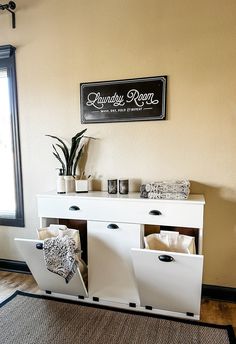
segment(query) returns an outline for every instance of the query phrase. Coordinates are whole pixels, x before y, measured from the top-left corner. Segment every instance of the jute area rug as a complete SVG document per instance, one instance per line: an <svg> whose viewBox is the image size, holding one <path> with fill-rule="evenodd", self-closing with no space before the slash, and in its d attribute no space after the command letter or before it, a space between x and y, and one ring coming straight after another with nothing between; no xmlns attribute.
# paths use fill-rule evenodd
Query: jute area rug
<svg viewBox="0 0 236 344"><path fill-rule="evenodd" d="M230 344L235 343L232 326L219 326L186 321L171 318L167 318L128 311L123 311L106 307L89 305L77 302L54 299L44 296L28 294L18 291L1 304L0 315L0 343L3 344L55 344L74 344L78 343L99 344L111 344L115 343L126 344L204 344Z"/></svg>

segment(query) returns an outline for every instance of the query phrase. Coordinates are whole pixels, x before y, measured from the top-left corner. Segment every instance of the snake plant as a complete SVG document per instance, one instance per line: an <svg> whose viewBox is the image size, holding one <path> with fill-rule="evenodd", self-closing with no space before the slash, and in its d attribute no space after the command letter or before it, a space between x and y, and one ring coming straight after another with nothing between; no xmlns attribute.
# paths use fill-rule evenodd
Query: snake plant
<svg viewBox="0 0 236 344"><path fill-rule="evenodd" d="M76 174L76 169L83 151L84 145L85 144L80 141L85 137L84 134L87 129L85 129L73 136L71 140L71 145L69 146L60 138L56 136L50 135L45 135L52 138L58 141L60 143L52 144L53 150L53 154L60 163L64 175L71 175L75 176ZM58 148L62 154L62 157L59 153Z"/></svg>

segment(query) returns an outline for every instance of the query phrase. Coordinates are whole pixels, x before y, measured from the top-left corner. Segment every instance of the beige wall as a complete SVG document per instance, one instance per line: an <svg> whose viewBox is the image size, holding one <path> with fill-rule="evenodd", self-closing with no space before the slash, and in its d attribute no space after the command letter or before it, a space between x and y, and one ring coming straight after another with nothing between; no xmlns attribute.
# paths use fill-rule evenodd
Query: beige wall
<svg viewBox="0 0 236 344"><path fill-rule="evenodd" d="M55 169L57 165L51 154L50 139L43 136L48 133L68 138L86 126L80 125L79 98L79 82L163 75L168 75L168 120L162 121L87 125L89 134L101 138L89 146L87 171L103 182L110 176L125 177L139 181L175 178L189 178L192 182L192 192L204 193L206 197L204 247L205 260L204 283L218 285L236 287L235 263L236 259L236 67L236 26L235 22L236 4L235 0L181 0L175 1L145 0L102 0L98 1L78 0L63 1L53 0L17 0L16 29L11 29L10 14L0 12L0 44L11 44L17 47L17 71L25 205L26 225L25 229L0 227L0 257L7 259L22 259L15 248L13 238L17 236L26 237L35 237L35 230L39 224L36 211L36 194L55 188Z"/></svg>

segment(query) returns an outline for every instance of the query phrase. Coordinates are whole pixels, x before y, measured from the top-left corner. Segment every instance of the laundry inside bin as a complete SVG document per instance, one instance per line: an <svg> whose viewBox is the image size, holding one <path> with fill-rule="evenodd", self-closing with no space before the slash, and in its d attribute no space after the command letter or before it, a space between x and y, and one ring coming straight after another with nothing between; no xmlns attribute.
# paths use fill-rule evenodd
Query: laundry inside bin
<svg viewBox="0 0 236 344"><path fill-rule="evenodd" d="M81 248L80 235L79 230L67 228L67 226L63 225L51 224L50 226L45 228L41 228L37 230L38 238L38 239L43 240L49 239L52 238L65 238L65 236L67 236L73 239L75 243L76 251L75 259L77 263L77 268L79 269L84 281L85 285L87 285L88 275L87 266L85 262L81 259ZM46 266L46 262L46 258L45 261Z"/></svg>
<svg viewBox="0 0 236 344"><path fill-rule="evenodd" d="M195 238L191 236L179 234L179 232L167 231L161 230L160 233L154 233L144 237L145 248L147 249L154 250L159 250L163 251L183 253L192 254L196 254Z"/></svg>

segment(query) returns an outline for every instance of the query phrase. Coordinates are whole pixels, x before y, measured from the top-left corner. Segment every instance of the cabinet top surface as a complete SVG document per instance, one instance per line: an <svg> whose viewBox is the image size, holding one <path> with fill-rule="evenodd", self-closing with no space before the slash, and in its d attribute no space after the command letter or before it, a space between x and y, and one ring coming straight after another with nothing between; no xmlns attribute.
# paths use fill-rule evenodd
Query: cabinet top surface
<svg viewBox="0 0 236 344"><path fill-rule="evenodd" d="M75 198L80 199L88 199L86 200L93 199L101 200L118 201L125 201L150 202L158 202L173 203L171 202L178 203L192 203L205 204L205 200L204 195L200 194L190 194L187 200L173 200L153 199L149 199L141 198L139 192L131 192L127 195L115 194L109 194L105 191L91 191L87 193L76 193L58 194L54 191L36 195L39 198L59 198L64 199L68 198L73 199Z"/></svg>

